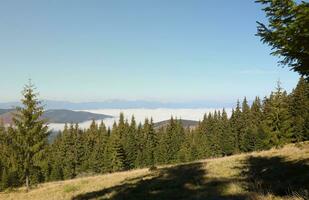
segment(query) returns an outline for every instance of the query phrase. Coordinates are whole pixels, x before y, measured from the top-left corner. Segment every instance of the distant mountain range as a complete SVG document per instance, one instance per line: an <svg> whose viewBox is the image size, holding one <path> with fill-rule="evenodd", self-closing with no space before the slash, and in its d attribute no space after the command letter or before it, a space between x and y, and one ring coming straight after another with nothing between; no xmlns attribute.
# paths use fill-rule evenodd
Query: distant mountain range
<svg viewBox="0 0 309 200"><path fill-rule="evenodd" d="M0 109L0 115L13 111L15 109Z"/></svg>
<svg viewBox="0 0 309 200"><path fill-rule="evenodd" d="M113 116L101 114L96 114L88 112L67 110L62 109L60 110L48 110L43 113L42 118L47 120L50 123L79 123L91 120L102 120L108 118L113 118ZM15 111L14 109L0 109L0 119L3 123L7 124L11 124L12 122L12 118Z"/></svg>
<svg viewBox="0 0 309 200"><path fill-rule="evenodd" d="M229 108L234 107L234 103L227 102L211 101L202 101L180 102L162 102L156 101L134 100L131 101L127 100L113 100L98 102L85 102L77 103L73 102L63 101L43 100L43 105L45 105L45 109L59 109L78 110L101 109L117 109L140 108L147 108L151 109L160 108L224 108L222 107ZM0 108L6 109L10 109L17 106L21 106L19 102L8 102L4 103L0 103Z"/></svg>

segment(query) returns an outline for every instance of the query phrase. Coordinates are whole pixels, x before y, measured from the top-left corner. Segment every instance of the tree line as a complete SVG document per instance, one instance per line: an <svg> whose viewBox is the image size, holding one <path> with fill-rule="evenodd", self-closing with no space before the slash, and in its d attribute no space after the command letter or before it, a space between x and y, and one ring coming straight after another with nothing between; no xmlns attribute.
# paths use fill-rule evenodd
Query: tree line
<svg viewBox="0 0 309 200"><path fill-rule="evenodd" d="M66 124L63 130L59 132L52 142L48 140L49 132L45 121L40 118L43 110L32 85L25 85L22 102L24 106L17 109L14 118L14 125L8 127L0 126L0 186L1 190L11 187L15 187L23 185L29 186L41 182L70 179L76 177L100 173L106 173L146 167L153 167L157 165L187 162L201 159L225 156L245 152L264 150L273 147L279 147L287 143L304 141L309 139L309 83L301 77L296 87L289 95L278 85L276 89L262 100L258 96L250 105L246 98L237 102L230 117L224 109L205 114L203 118L195 128L184 127L180 119L171 118L168 124L160 128L155 127L152 119L145 119L143 124L136 122L134 116L128 121L121 112L119 121L114 123L112 128L107 128L103 122L97 124L94 120L88 129L82 129L76 124Z"/></svg>

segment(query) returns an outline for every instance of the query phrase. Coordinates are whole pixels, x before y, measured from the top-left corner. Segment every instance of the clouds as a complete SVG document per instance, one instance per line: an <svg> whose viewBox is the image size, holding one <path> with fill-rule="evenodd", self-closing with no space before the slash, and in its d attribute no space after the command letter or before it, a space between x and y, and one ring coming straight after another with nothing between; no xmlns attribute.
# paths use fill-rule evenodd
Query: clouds
<svg viewBox="0 0 309 200"><path fill-rule="evenodd" d="M140 108L142 109L106 109L88 110L84 110L84 111L101 114L105 114L114 116L114 118L109 118L104 120L105 125L112 128L112 124L116 121L117 122L119 118L119 113L123 112L126 119L131 120L133 114L137 123L143 123L146 118L152 118L155 123L161 121L170 119L171 115L175 118L193 120L202 120L204 113L215 112L213 111L217 109L211 108L188 109L170 109L166 108L150 109L146 109ZM64 124L58 124L52 123L48 126L55 130L59 130L63 129ZM91 121L87 121L79 124L80 128L89 128ZM231 113L231 109L227 107L226 112L230 115Z"/></svg>

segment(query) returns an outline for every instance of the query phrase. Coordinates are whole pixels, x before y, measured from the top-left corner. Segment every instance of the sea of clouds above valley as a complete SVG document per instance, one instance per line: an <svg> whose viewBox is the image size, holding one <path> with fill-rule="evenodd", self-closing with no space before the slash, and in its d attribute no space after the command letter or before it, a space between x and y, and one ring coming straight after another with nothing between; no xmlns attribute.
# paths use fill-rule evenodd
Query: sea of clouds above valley
<svg viewBox="0 0 309 200"><path fill-rule="evenodd" d="M78 110L81 111L85 111L93 113L110 115L115 117L104 119L103 121L107 127L111 127L114 122L119 120L119 114L122 113L124 114L124 117L130 121L133 114L137 123L143 123L146 118L152 118L154 123L170 119L172 115L174 118L190 120L197 120L195 121L202 120L205 113L213 112L219 109L209 108L187 109L179 109L181 108L175 109L166 108L148 109L141 108L139 109L107 109L85 110ZM49 125L50 129L57 130L62 130L65 124L55 123L50 123ZM79 124L79 127L83 129L89 127L92 121L87 121ZM229 116L230 116L232 108L225 109ZM101 122L101 120L97 120L97 124Z"/></svg>

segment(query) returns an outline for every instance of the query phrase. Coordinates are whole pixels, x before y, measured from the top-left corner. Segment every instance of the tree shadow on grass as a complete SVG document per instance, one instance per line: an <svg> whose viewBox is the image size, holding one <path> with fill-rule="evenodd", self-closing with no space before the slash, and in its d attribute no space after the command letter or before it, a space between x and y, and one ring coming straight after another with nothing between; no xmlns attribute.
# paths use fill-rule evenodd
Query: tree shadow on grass
<svg viewBox="0 0 309 200"><path fill-rule="evenodd" d="M228 195L224 194L224 189L237 180L225 179L210 179L206 180L205 177L206 172L201 163L195 163L193 164L187 164L169 168L157 170L154 177L150 178L140 177L124 181L123 183L117 186L83 194L81 194L73 198L73 200L97 199L126 200L171 200L175 199L180 200L184 199L188 200L193 199L202 199L225 200L243 200L247 198L245 195Z"/></svg>
<svg viewBox="0 0 309 200"><path fill-rule="evenodd" d="M257 192L261 194L272 194L276 196L284 196L298 194L309 198L308 194L309 184L309 170L308 159L301 160L295 161L288 161L283 158L285 157L272 157L268 158L262 157L256 157L250 156L245 162L242 171L242 175L246 177L246 186L248 191L253 192Z"/></svg>

